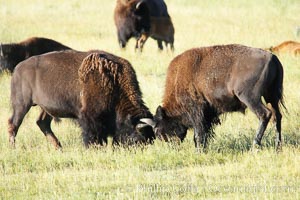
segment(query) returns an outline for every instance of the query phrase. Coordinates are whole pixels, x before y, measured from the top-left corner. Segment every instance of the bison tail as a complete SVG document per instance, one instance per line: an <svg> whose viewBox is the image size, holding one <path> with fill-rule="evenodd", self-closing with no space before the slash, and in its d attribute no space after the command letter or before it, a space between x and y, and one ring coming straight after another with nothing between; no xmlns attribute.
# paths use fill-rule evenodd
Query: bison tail
<svg viewBox="0 0 300 200"><path fill-rule="evenodd" d="M270 103L274 109L280 112L281 108L284 108L286 112L287 110L287 109L285 105L283 91L283 78L284 74L283 67L276 55L272 55L271 59L268 65L269 69L275 71L275 77L270 86L267 88L266 95L264 95L264 97L266 101L266 103Z"/></svg>
<svg viewBox="0 0 300 200"><path fill-rule="evenodd" d="M287 112L287 109L285 105L283 91L283 78L284 74L283 67L281 63L277 57L278 56L273 55L272 58L276 64L277 68L277 74L275 82L275 87L277 88L278 94L277 92L277 97L279 101L280 106L284 108Z"/></svg>

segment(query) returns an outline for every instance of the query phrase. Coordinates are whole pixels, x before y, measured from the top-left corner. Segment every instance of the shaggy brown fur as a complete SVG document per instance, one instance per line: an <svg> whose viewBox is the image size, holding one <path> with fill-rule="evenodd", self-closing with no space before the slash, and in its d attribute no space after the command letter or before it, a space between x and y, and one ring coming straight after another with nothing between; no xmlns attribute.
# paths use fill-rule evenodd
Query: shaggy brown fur
<svg viewBox="0 0 300 200"><path fill-rule="evenodd" d="M119 122L117 124L122 123L130 115L130 120L134 127L138 124L140 118L145 117L152 118L152 116L148 109L144 104L135 73L130 63L123 59L117 58L112 59L105 55L97 53L93 53L84 59L78 71L81 88L81 102L82 106L81 111L82 118L81 121L87 120L89 124L99 124L91 128L90 126L83 132L94 135L96 133L100 133L99 138L103 138L106 143L107 132L111 130L102 130L105 128L98 125L101 123L95 120L99 119L112 118L111 121L116 121L111 117L115 115ZM130 136L134 138L134 134Z"/></svg>
<svg viewBox="0 0 300 200"><path fill-rule="evenodd" d="M166 138L166 136L175 134L183 140L186 134L187 128L194 128L194 135L195 145L198 149L202 145L206 147L207 141L213 133L213 129L214 125L220 123L219 116L224 113L237 111L244 112L247 106L254 112L260 121L260 123L254 143L260 145L263 134L266 128L272 113L261 101L261 97L264 97L265 101L271 104L275 112L276 118L277 146L281 145L281 116L279 104L283 105L283 69L281 64L277 57L268 52L259 49L238 45L224 45L191 49L183 53L172 60L169 66L167 74L165 90L162 107L158 107L155 117L156 124L154 127L158 137Z"/></svg>

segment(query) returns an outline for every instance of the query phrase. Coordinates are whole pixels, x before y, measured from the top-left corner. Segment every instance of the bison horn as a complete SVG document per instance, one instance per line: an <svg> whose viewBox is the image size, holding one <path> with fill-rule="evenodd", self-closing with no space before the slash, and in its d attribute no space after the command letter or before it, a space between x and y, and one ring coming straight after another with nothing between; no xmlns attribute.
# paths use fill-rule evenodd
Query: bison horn
<svg viewBox="0 0 300 200"><path fill-rule="evenodd" d="M149 124L143 124L141 123L136 125L136 129L139 133L140 131L140 130L147 126L149 126Z"/></svg>
<svg viewBox="0 0 300 200"><path fill-rule="evenodd" d="M154 128L155 127L157 123L152 119L148 118L144 118L140 119L140 121L145 123L153 127Z"/></svg>
<svg viewBox="0 0 300 200"><path fill-rule="evenodd" d="M139 1L136 5L136 9L139 9L140 5L145 1L141 0L143 1Z"/></svg>

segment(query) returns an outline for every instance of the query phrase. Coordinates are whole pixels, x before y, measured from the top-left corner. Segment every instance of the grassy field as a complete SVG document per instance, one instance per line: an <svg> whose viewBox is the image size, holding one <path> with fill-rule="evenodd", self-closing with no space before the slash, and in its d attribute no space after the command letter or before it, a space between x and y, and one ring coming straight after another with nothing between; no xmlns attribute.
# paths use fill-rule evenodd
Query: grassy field
<svg viewBox="0 0 300 200"><path fill-rule="evenodd" d="M10 99L10 74L0 74L0 199L280 199L300 199L300 59L290 55L278 55L285 69L284 86L285 100L288 111L283 113L282 128L284 144L282 153L276 153L274 147L275 131L273 123L270 123L263 139L263 148L257 152L250 149L259 120L248 109L244 116L239 113L228 114L224 118L221 126L216 127L216 137L210 144L208 152L200 154L195 153L192 130L182 145L170 144L155 140L155 144L144 148L114 149L110 145L101 149L85 149L82 144L79 126L69 120L64 120L59 124L52 125L54 131L62 143L63 151L56 151L47 141L35 123L40 108L32 108L21 125L16 141L16 149L10 148L8 144L7 121L11 114ZM175 52L165 51L159 52L155 41L149 38L142 54L134 52L134 40L130 41L126 50L119 50L113 18L114 1L110 0L65 1L49 0L40 1L34 0L0 0L0 43L18 42L33 36L39 36L51 38L78 50L100 49L108 51L125 58L135 67L146 104L154 113L157 106L161 104L166 70L169 62L177 55L190 48L218 44L240 43L245 45L263 48L276 45L286 40L300 41L300 36L296 36L296 27L300 25L300 2L296 0L227 0L223 1L211 0L166 0L175 28Z"/></svg>

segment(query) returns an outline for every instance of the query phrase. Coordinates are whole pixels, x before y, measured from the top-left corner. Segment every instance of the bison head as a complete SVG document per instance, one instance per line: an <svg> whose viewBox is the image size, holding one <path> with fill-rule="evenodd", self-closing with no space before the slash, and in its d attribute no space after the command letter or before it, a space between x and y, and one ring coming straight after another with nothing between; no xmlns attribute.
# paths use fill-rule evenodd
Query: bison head
<svg viewBox="0 0 300 200"><path fill-rule="evenodd" d="M113 140L113 144L116 145L121 145L126 146L137 145L152 144L155 138L155 136L152 128L149 124L139 121L136 125L133 118L127 116L126 120L120 123L119 121L117 124L117 133L114 137ZM150 120L150 118L146 118L144 119Z"/></svg>
<svg viewBox="0 0 300 200"><path fill-rule="evenodd" d="M21 46L9 44L1 44L0 47L0 71L7 70L11 72L13 72L14 69L18 63L25 59L25 52L23 47Z"/></svg>
<svg viewBox="0 0 300 200"><path fill-rule="evenodd" d="M147 4L144 0L118 0L117 3L114 14L115 24L117 28L118 39L120 47L125 48L126 44L131 37L134 37L139 38L141 34L146 32L147 34L150 30L150 15L149 10Z"/></svg>
<svg viewBox="0 0 300 200"><path fill-rule="evenodd" d="M169 141L169 138L176 137L178 137L182 142L186 136L187 132L187 127L186 127L180 123L175 119L167 116L165 110L160 106L156 109L156 113L153 120L145 119L140 120L152 126L155 136L162 140Z"/></svg>

